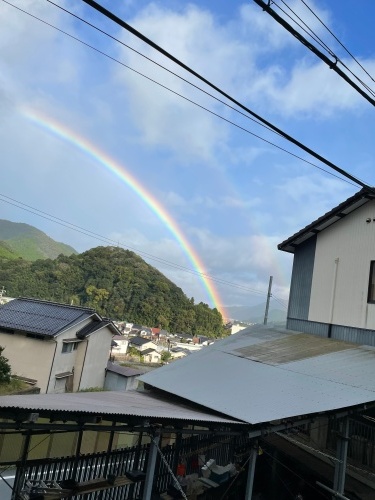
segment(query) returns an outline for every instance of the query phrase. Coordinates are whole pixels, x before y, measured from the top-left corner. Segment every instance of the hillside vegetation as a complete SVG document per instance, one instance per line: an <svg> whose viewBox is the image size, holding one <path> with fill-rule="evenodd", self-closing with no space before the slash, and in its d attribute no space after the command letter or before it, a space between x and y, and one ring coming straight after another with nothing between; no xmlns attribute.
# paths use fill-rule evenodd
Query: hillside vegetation
<svg viewBox="0 0 375 500"><path fill-rule="evenodd" d="M6 220L0 219L0 258L22 258L31 261L48 258L55 259L59 254L68 255L77 253L73 248L66 244L57 242L48 236L43 232L32 226L22 223L16 223Z"/></svg>
<svg viewBox="0 0 375 500"><path fill-rule="evenodd" d="M84 306L93 307L103 315L116 320L124 320L149 326L160 326L172 332L183 332L218 337L224 333L221 314L215 309L211 309L204 303L194 304L194 299L189 299L181 290L156 269L149 265L133 252L114 247L97 247L81 254L68 256L60 255L54 260L50 259L31 262L22 259L12 260L2 260L0 270L0 285L5 287L9 296L25 296Z"/></svg>

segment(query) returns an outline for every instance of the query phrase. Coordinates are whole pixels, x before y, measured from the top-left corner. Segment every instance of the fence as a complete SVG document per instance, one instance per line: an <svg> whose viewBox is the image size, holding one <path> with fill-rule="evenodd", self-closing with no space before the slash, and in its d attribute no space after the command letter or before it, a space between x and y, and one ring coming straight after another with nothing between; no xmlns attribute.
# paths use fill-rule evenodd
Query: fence
<svg viewBox="0 0 375 500"><path fill-rule="evenodd" d="M350 437L348 449L348 457L353 464L364 466L369 469L374 470L375 466L375 426L351 419L349 421L349 435ZM333 419L329 424L328 433L327 448L334 450L336 449L337 439L337 435L340 431L339 425L339 421Z"/></svg>
<svg viewBox="0 0 375 500"><path fill-rule="evenodd" d="M109 475L122 476L129 470L140 470L145 471L147 467L149 444L116 450L109 452L54 459L42 459L27 461L24 465L17 464L15 483L15 489L19 490L26 480L62 481L74 478L78 482L83 482L100 477L105 477ZM203 464L199 459L200 455L206 456L200 460L215 459L218 464L224 465L232 461L237 450L242 449L247 446L248 438L244 436L227 438L202 435L195 435L188 438L177 439L175 443L162 448L163 454L172 470L176 471L178 462L183 459L186 464L186 474L197 472ZM98 492L73 496L73 500L127 500L141 497L142 483L134 483L129 485L115 487L105 491L98 498ZM158 455L156 466L154 486L156 491L161 492L166 491L169 484L173 482L165 465ZM14 494L14 499L18 495Z"/></svg>

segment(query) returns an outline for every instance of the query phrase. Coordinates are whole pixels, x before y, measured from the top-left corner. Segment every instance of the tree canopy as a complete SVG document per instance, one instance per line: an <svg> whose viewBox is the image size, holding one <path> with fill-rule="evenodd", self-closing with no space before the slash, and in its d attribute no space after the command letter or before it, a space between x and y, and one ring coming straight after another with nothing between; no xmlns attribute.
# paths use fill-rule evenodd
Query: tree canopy
<svg viewBox="0 0 375 500"><path fill-rule="evenodd" d="M97 247L81 254L68 256L62 255L53 260L49 259L30 262L22 259L10 260L2 259L0 273L0 285L5 287L9 296L19 296L32 297L94 308L101 314L116 320L124 320L149 326L161 327L172 332L184 332L197 335L201 334L213 337L221 337L224 332L222 316L217 309L212 309L205 303L194 304L194 300L187 297L183 291L156 269L148 264L133 252L116 247Z"/></svg>

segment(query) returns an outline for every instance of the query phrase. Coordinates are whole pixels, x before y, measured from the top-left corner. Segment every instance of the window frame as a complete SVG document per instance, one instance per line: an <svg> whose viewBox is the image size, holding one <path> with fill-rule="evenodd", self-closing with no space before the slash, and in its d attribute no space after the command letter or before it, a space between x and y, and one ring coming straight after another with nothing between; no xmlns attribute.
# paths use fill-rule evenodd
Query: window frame
<svg viewBox="0 0 375 500"><path fill-rule="evenodd" d="M64 354L68 354L73 352L77 350L79 342L63 342L62 344L62 348L61 353Z"/></svg>
<svg viewBox="0 0 375 500"><path fill-rule="evenodd" d="M368 286L367 303L371 304L375 304L375 260L370 261L370 266L369 277Z"/></svg>

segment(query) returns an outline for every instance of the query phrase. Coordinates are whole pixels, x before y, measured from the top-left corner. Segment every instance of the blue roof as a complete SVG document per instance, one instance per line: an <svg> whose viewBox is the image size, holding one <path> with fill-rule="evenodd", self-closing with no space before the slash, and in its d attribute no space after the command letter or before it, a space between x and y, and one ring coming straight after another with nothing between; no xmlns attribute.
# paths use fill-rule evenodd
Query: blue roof
<svg viewBox="0 0 375 500"><path fill-rule="evenodd" d="M47 336L55 336L67 328L94 315L96 311L88 308L72 306L41 300L25 298L19 298L11 301L0 307L0 329L3 328L19 331Z"/></svg>

